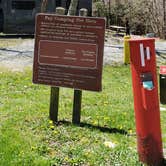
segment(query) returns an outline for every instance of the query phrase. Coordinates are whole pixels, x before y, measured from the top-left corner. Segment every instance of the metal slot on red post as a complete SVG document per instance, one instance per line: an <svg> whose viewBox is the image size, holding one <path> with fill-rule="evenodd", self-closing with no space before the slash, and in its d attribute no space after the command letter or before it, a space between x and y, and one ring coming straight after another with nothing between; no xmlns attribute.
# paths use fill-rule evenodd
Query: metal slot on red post
<svg viewBox="0 0 166 166"><path fill-rule="evenodd" d="M150 73L143 73L142 75L141 73L141 77L143 86L144 89L151 90L155 87L154 86L152 78L152 74Z"/></svg>

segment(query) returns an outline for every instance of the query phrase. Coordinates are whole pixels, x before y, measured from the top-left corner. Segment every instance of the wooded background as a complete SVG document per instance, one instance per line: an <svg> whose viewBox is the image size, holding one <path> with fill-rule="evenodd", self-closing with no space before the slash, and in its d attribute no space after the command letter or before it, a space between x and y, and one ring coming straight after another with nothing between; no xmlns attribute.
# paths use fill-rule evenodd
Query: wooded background
<svg viewBox="0 0 166 166"><path fill-rule="evenodd" d="M131 29L131 31L135 34L141 35L143 34L150 33L154 33L155 35L160 37L166 39L166 0L138 0L140 1L132 0L93 0L94 7L97 11L98 16L106 16L108 21L108 26L113 24L114 25L125 26L125 19L128 18Z"/></svg>

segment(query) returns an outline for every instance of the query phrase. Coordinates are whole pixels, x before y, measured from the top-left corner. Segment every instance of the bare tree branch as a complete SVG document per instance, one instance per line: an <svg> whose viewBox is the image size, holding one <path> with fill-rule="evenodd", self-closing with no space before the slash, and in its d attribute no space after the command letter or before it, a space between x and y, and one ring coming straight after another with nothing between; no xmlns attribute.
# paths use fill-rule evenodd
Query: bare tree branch
<svg viewBox="0 0 166 166"><path fill-rule="evenodd" d="M46 8L47 6L48 0L43 0L41 6L41 11L42 13L46 12Z"/></svg>

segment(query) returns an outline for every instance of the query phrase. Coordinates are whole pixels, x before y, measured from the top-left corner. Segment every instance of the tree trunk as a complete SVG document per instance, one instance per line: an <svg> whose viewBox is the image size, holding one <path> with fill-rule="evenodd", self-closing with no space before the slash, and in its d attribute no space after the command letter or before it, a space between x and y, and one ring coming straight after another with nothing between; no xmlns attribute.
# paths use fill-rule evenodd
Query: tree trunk
<svg viewBox="0 0 166 166"><path fill-rule="evenodd" d="M163 22L164 20L163 29L163 38L166 39L166 0L163 0Z"/></svg>
<svg viewBox="0 0 166 166"><path fill-rule="evenodd" d="M46 12L46 8L47 6L48 0L43 0L41 6L41 11L42 13Z"/></svg>
<svg viewBox="0 0 166 166"><path fill-rule="evenodd" d="M77 10L78 0L71 0L70 6L68 11L68 15L76 15Z"/></svg>

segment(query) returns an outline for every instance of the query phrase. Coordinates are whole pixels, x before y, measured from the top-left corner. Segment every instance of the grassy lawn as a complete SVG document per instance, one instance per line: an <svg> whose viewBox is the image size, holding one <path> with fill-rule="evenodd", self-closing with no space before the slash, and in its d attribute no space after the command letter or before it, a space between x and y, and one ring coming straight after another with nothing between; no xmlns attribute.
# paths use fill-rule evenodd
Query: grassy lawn
<svg viewBox="0 0 166 166"><path fill-rule="evenodd" d="M67 165L114 166L141 166L141 164L138 160L136 145L136 140L132 93L130 72L129 67L124 66L114 67L105 66L103 76L103 91L99 93L83 91L81 126L76 126L71 124L72 110L73 90L65 88L60 88L59 120L61 121L58 126L54 126L48 118L50 87L39 85L33 85L31 80L32 76L31 71L26 71L23 73L13 73L0 70L0 166L18 166L22 165L27 166L39 166L62 165ZM165 121L166 117L166 112L162 111L161 115L163 134L163 142L166 143L165 131L166 125ZM166 104L161 106L166 109Z"/></svg>

